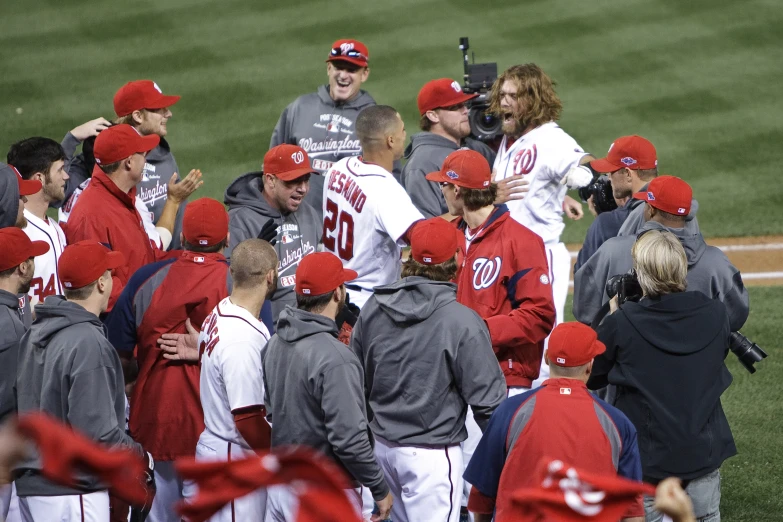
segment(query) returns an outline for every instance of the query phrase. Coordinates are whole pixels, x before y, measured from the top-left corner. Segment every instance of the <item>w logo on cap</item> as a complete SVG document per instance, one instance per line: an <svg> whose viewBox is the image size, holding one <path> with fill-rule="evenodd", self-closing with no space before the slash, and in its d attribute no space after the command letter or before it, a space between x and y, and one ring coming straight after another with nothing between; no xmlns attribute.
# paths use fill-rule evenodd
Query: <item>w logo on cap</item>
<svg viewBox="0 0 783 522"><path fill-rule="evenodd" d="M354 44L350 42L345 42L347 43L342 43L340 46L341 51L343 54L354 49Z"/></svg>
<svg viewBox="0 0 783 522"><path fill-rule="evenodd" d="M454 90L455 92L460 93L462 92L462 90L458 82L454 81L452 81L451 86Z"/></svg>
<svg viewBox="0 0 783 522"><path fill-rule="evenodd" d="M301 151L295 151L291 156L292 160L297 164L301 164L304 160L304 153Z"/></svg>

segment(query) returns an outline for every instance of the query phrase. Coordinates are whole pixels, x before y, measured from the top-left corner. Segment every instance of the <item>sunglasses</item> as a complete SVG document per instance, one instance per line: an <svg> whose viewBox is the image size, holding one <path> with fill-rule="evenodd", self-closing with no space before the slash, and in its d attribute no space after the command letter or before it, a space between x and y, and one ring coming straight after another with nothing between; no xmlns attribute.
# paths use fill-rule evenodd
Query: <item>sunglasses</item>
<svg viewBox="0 0 783 522"><path fill-rule="evenodd" d="M368 58L363 54L356 50L350 50L344 51L338 47L331 50L330 55L334 57L340 56L352 58L359 58L365 60Z"/></svg>
<svg viewBox="0 0 783 522"><path fill-rule="evenodd" d="M441 188L445 188L451 185L452 185L452 183L446 182L439 182L439 184Z"/></svg>

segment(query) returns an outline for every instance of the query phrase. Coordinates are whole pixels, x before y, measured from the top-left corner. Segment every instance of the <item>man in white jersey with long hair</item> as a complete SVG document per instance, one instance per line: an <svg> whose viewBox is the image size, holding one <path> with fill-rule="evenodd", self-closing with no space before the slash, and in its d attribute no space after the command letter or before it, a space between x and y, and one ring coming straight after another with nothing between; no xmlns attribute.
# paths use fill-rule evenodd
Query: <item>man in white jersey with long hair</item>
<svg viewBox="0 0 783 522"><path fill-rule="evenodd" d="M414 223L424 218L411 201L404 189L391 174L394 162L402 157L405 146L406 134L403 121L396 110L389 106L378 105L364 108L357 118L355 130L362 147L362 156L342 159L333 165L327 172L323 194L324 227L322 239L325 251L331 252L341 259L345 268L356 271L359 276L346 285L352 303L361 308L371 295L374 287L393 283L399 279L401 268L401 247L410 243L409 237Z"/></svg>
<svg viewBox="0 0 783 522"><path fill-rule="evenodd" d="M568 189L588 185L592 179L592 173L586 168L580 166L595 158L585 152L579 144L556 123L562 110L562 104L554 89L554 81L538 66L532 63L512 66L499 76L492 88L489 111L501 117L503 136L493 168L495 182L521 174L530 188L524 198L507 202L511 217L540 236L545 244L558 323L563 322L563 314L568 288L571 259L566 247L559 239L564 228L563 217L564 209L574 218L581 217L581 205L565 194ZM534 388L549 377L548 366L543 364L539 378L533 384Z"/></svg>
<svg viewBox="0 0 783 522"><path fill-rule="evenodd" d="M237 245L233 251L230 269L233 283L232 295L220 301L203 323L198 341L201 360L200 393L205 425L196 448L196 459L201 460L235 460L270 448L271 428L265 419L264 390L262 371L262 355L271 334L258 318L264 302L274 293L277 283L277 255L273 246L261 239L249 239ZM229 503L208 520L230 522L234 520L263 521L266 507L266 490L260 490ZM195 497L196 491L192 484L185 484L185 498Z"/></svg>

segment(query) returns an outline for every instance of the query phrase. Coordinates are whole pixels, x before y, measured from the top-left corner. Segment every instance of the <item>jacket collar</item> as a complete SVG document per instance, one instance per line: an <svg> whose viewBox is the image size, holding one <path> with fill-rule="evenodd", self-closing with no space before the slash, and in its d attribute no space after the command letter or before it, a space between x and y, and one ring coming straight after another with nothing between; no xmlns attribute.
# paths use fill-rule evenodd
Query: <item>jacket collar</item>
<svg viewBox="0 0 783 522"><path fill-rule="evenodd" d="M488 218L479 234L474 238L474 242L478 240L488 233L488 231L500 225L503 221L509 217L509 209L505 204L495 205L495 208ZM463 232L467 229L467 225L463 218L458 218L457 228Z"/></svg>
<svg viewBox="0 0 783 522"><path fill-rule="evenodd" d="M586 383L576 379L566 378L550 378L543 382L541 386L549 386L553 388L564 388L579 389L587 391Z"/></svg>
<svg viewBox="0 0 783 522"><path fill-rule="evenodd" d="M197 264L202 264L218 262L222 262L228 264L224 255L220 252L208 253L201 253L185 250L180 255L180 260Z"/></svg>
<svg viewBox="0 0 783 522"><path fill-rule="evenodd" d="M135 186L126 194L96 165L93 170L92 181L101 186L127 207L131 209L135 210L136 187Z"/></svg>

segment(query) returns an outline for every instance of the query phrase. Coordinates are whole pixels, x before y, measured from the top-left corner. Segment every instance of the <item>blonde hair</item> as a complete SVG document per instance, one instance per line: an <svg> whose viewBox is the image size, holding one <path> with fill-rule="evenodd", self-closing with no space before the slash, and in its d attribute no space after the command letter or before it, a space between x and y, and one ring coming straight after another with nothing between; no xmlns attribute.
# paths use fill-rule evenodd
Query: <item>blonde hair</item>
<svg viewBox="0 0 783 522"><path fill-rule="evenodd" d="M502 110L500 106L500 95L502 84L507 80L515 81L518 85L517 96L519 102L525 113L514 116L526 125L532 125L536 127L548 122L558 120L562 110L562 104L553 87L557 84L536 64L530 63L509 67L493 84L490 96L490 106L488 112L502 117Z"/></svg>
<svg viewBox="0 0 783 522"><path fill-rule="evenodd" d="M687 263L687 257L682 245L675 235L668 231L651 230L645 233L634 243L632 250L633 265L640 285L645 296L658 296L676 292L681 292L686 289Z"/></svg>

